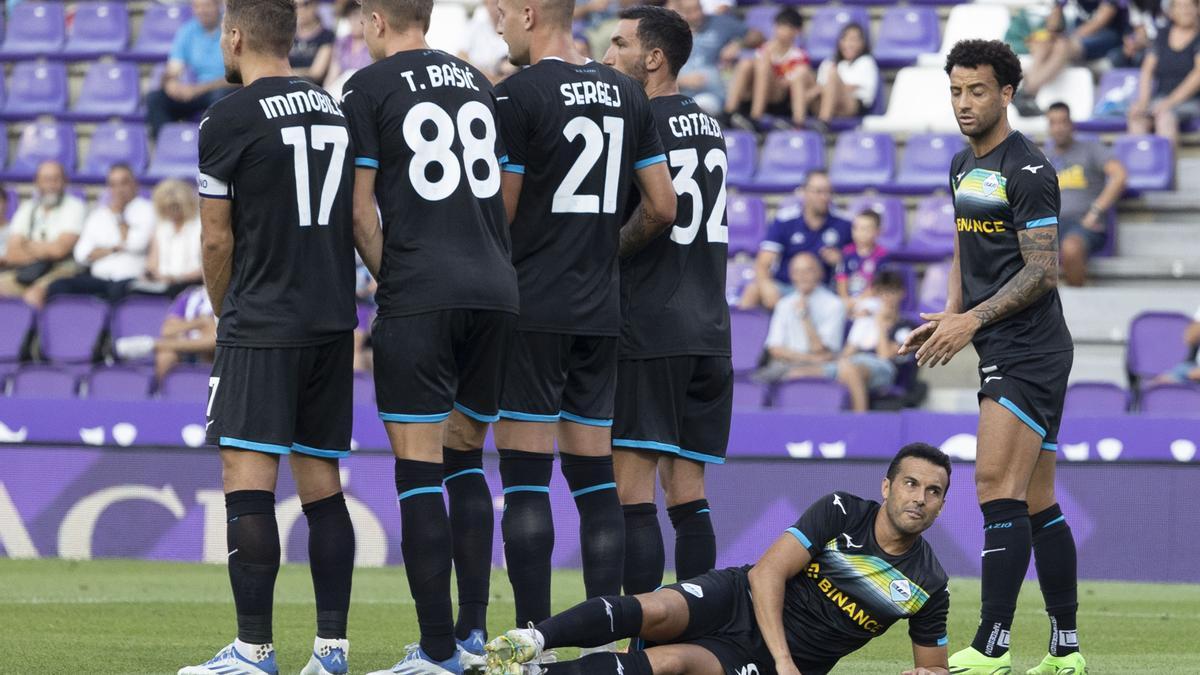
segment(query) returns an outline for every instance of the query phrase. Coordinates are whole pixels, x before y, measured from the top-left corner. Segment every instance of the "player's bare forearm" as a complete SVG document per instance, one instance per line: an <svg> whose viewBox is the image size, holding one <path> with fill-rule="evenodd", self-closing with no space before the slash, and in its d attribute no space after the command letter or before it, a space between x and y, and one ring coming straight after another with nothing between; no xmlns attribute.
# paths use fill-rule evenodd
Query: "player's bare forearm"
<svg viewBox="0 0 1200 675"><path fill-rule="evenodd" d="M637 170L635 175L642 198L642 210L645 214L646 218L661 225L674 223L676 216L677 199L670 172L665 162L659 162Z"/></svg>
<svg viewBox="0 0 1200 675"><path fill-rule="evenodd" d="M510 225L514 219L518 208L520 195L523 187L524 176L522 174L504 170L501 174L501 190L507 218Z"/></svg>
<svg viewBox="0 0 1200 675"><path fill-rule="evenodd" d="M372 276L377 279L380 271L383 249L383 236L374 194L376 170L369 168L358 167L355 171L355 185L353 195L353 216L355 245L360 257Z"/></svg>
<svg viewBox="0 0 1200 675"><path fill-rule="evenodd" d="M621 229L619 235L619 255L624 258L639 251L670 227L672 223L658 221L648 214L643 207L638 207L631 216L629 220Z"/></svg>
<svg viewBox="0 0 1200 675"><path fill-rule="evenodd" d="M232 272L232 258L234 247L234 239L231 222L232 204L231 200L201 198L201 220L202 266L203 278L215 316L220 316L223 299L228 288Z"/></svg>
<svg viewBox="0 0 1200 675"><path fill-rule="evenodd" d="M783 609L786 581L800 573L811 561L811 554L791 534L784 534L778 538L749 572L748 577L756 621L765 644L776 661L792 662L783 622Z"/></svg>
<svg viewBox="0 0 1200 675"><path fill-rule="evenodd" d="M914 643L912 647L914 660L914 668L905 672L904 675L948 675L948 655L946 647L929 647Z"/></svg>
<svg viewBox="0 0 1200 675"><path fill-rule="evenodd" d="M962 311L962 288L959 246L958 241L956 236L954 243L954 252L948 274L948 282L945 313L957 313Z"/></svg>
<svg viewBox="0 0 1200 675"><path fill-rule="evenodd" d="M994 295L970 311L979 321L981 328L1003 319L1027 307L1043 295L1056 287L1058 275L1058 235L1056 227L1040 227L1020 231L1018 235L1020 248L1024 262L1022 269L1015 275Z"/></svg>

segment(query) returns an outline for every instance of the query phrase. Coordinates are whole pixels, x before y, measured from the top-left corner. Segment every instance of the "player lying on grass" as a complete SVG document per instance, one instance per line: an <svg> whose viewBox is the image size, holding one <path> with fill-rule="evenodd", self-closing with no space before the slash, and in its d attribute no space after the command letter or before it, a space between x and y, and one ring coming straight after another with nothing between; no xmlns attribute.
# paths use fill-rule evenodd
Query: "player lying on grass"
<svg viewBox="0 0 1200 675"><path fill-rule="evenodd" d="M921 536L941 513L952 470L948 456L932 446L916 442L901 449L891 463L882 484L883 505L840 491L820 498L769 548L756 565L716 570L644 595L596 597L526 629L513 630L487 644L489 675L820 675L901 619L908 619L915 666L903 675L947 674L946 625L949 603L946 576L928 543ZM626 653L595 653L573 661L541 664L543 650L567 646L592 647L625 638L640 638L648 647Z"/></svg>

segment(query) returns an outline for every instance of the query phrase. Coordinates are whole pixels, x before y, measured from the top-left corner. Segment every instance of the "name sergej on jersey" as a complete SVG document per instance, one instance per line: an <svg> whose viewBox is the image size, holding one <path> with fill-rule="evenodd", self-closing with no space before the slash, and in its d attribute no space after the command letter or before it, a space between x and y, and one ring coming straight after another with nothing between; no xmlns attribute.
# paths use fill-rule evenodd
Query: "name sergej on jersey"
<svg viewBox="0 0 1200 675"><path fill-rule="evenodd" d="M621 106L621 98L619 88L606 82L583 81L577 82L564 83L560 85L560 92L564 99L564 104L568 106L579 105L599 104L617 108Z"/></svg>

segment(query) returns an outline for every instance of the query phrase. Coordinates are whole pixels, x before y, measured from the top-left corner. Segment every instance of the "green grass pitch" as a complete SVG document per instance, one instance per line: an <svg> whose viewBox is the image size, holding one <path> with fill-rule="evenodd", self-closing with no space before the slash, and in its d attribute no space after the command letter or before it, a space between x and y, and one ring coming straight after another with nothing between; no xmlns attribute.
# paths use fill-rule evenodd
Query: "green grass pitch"
<svg viewBox="0 0 1200 675"><path fill-rule="evenodd" d="M234 636L234 617L225 569L221 566L108 560L87 562L0 560L0 634L5 642L0 657L0 673L172 673L180 666L204 661ZM1081 586L1080 638L1092 673L1200 673L1196 636L1200 621L1200 586L1095 582ZM350 624L352 672L359 673L389 666L399 658L404 645L416 639L416 623L402 568L357 570ZM276 592L275 639L281 671L295 673L305 664L314 632L311 582L304 565L286 565L281 572ZM912 662L904 622L862 650L843 660L835 672L858 674L898 674ZM1013 640L1016 674L1033 665L1044 655L1047 624L1035 583L1028 583L1022 596ZM960 648L970 639L977 620L978 582L965 579L952 581L951 648ZM510 626L514 613L509 586L502 570L493 576L490 628L493 635ZM553 578L556 611L582 599L581 574L565 570Z"/></svg>

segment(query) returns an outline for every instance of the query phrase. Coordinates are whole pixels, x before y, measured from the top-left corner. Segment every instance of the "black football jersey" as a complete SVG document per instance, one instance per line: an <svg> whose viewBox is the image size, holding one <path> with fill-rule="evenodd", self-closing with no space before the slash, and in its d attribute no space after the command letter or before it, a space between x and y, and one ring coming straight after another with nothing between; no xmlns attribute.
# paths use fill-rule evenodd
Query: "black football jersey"
<svg viewBox="0 0 1200 675"><path fill-rule="evenodd" d="M270 77L257 80L212 105L200 121L198 191L203 198L232 199L232 227L235 238L231 280L223 302L218 327L218 344L252 347L302 346L322 343L354 329L356 322L355 297L355 258L352 221L353 153L345 118L339 104L320 88L298 77Z"/></svg>
<svg viewBox="0 0 1200 675"><path fill-rule="evenodd" d="M500 130L509 156L503 170L525 175L511 231L514 263L518 276L521 309L518 329L573 334L616 336L620 335L618 258L619 234L636 170L666 160L647 97L636 81L596 62L574 65L548 57L503 81L496 90Z"/></svg>
<svg viewBox="0 0 1200 675"><path fill-rule="evenodd" d="M985 156L976 158L969 147L956 155L951 165L951 187L953 192L962 284L963 311L969 310L990 298L1024 266L1017 230L1042 227L1058 227L1060 193L1055 169L1038 148L1022 134L1014 131L999 145ZM1057 290L1051 290L1024 309L978 331L973 341L980 358L1064 351L1073 348Z"/></svg>
<svg viewBox="0 0 1200 675"><path fill-rule="evenodd" d="M377 168L375 194L382 218L384 249L376 297L380 316L399 316L448 309L479 309L518 312L517 286L500 183L502 144L498 134L491 83L475 68L457 58L435 49L403 51L358 71L344 86L342 106L349 120L357 167Z"/></svg>
<svg viewBox="0 0 1200 675"><path fill-rule="evenodd" d="M912 643L930 647L947 645L946 621L949 609L948 578L928 543L920 537L908 551L896 557L887 553L875 542L874 523L881 504L843 492L835 492L816 501L788 531L808 549L813 559L805 571L786 582L783 623L792 657L801 672L826 672L840 659L882 634L900 619L907 619Z"/></svg>
<svg viewBox="0 0 1200 675"><path fill-rule="evenodd" d="M640 359L690 355L730 355L729 313L725 290L728 231L726 212L726 185L727 163L725 144L719 123L702 111L691 97L676 95L652 98L650 103L668 159L677 198L677 217L673 227L635 254L620 262L622 326L620 350L621 359Z"/></svg>

